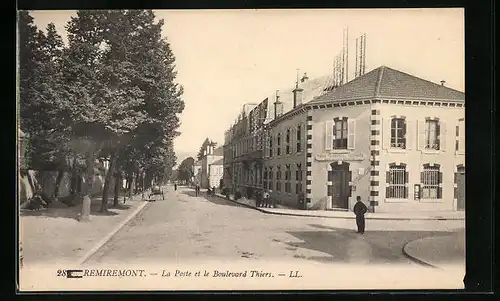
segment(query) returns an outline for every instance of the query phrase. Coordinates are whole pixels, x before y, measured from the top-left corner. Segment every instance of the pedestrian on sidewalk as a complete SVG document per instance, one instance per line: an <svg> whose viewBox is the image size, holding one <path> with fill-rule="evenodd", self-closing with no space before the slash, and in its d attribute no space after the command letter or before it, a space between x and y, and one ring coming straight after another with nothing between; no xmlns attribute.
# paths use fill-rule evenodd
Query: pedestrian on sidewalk
<svg viewBox="0 0 500 301"><path fill-rule="evenodd" d="M263 204L262 202L261 207L268 207L270 194L268 189L263 192Z"/></svg>
<svg viewBox="0 0 500 301"><path fill-rule="evenodd" d="M174 190L177 191L177 183L174 183Z"/></svg>
<svg viewBox="0 0 500 301"><path fill-rule="evenodd" d="M195 192L196 196L198 196L200 191L200 187L198 183L197 183L195 187Z"/></svg>
<svg viewBox="0 0 500 301"><path fill-rule="evenodd" d="M367 208L365 204L361 201L361 197L357 195L356 199L357 201L353 209L354 213L356 216L356 222L358 231L357 232L361 234L363 234L365 230L365 216L364 216L367 211Z"/></svg>

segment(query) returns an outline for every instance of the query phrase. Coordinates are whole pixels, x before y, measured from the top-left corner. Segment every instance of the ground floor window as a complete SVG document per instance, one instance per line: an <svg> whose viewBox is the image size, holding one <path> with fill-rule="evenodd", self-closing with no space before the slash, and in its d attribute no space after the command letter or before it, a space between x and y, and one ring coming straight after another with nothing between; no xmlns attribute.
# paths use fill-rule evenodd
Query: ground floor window
<svg viewBox="0 0 500 301"><path fill-rule="evenodd" d="M408 173L406 170L406 164L389 164L389 170L386 174L386 185L387 183L386 192L386 198L393 199L404 199L408 198L408 186L407 188L408 180Z"/></svg>
<svg viewBox="0 0 500 301"><path fill-rule="evenodd" d="M442 180L442 174L440 171L440 166L436 164L431 166L430 164L424 164L423 169L421 173L421 182L422 186L421 193L421 199L442 199L442 190L441 186Z"/></svg>

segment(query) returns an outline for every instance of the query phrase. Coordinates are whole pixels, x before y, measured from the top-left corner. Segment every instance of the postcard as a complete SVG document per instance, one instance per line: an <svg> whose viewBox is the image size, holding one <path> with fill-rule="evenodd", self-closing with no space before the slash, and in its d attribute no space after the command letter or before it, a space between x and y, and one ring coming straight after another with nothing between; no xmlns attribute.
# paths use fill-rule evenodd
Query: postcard
<svg viewBox="0 0 500 301"><path fill-rule="evenodd" d="M83 291L346 290L463 289L465 272L465 101L464 10L460 8L439 9L276 9L238 10L132 10L18 11L18 182L19 292Z"/></svg>

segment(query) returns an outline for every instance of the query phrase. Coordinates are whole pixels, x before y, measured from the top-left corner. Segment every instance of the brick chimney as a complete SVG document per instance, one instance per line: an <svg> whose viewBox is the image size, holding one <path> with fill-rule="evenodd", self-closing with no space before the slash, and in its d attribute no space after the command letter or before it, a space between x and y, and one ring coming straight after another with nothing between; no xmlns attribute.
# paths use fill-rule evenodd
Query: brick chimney
<svg viewBox="0 0 500 301"><path fill-rule="evenodd" d="M280 98L279 94L279 90L277 90L276 93L276 99L274 103L274 115L275 119L279 117L283 114L283 103L278 99Z"/></svg>

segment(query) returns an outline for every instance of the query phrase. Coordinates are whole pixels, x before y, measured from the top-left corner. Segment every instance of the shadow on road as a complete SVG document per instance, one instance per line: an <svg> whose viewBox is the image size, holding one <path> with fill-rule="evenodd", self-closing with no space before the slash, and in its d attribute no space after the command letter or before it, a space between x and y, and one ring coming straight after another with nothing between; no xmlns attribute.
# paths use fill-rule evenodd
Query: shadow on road
<svg viewBox="0 0 500 301"><path fill-rule="evenodd" d="M426 237L433 236L443 236L450 235L450 232L438 231L439 232L429 231L371 231L367 229L364 235L357 234L355 230L324 226L322 225L311 224L309 225L316 228L325 229L322 231L288 231L286 232L303 242L284 242L289 246L295 248L303 248L328 254L331 256L319 256L305 257L304 259L322 262L351 263L359 262L369 264L389 264L408 263L409 259L403 254L402 249L407 242Z"/></svg>
<svg viewBox="0 0 500 301"><path fill-rule="evenodd" d="M197 197L194 190L184 190L179 192L190 197L197 198L201 198L214 204L219 205L229 206L236 207L245 207L243 206L235 203L228 200L226 200L217 196L208 196L206 192L201 192Z"/></svg>
<svg viewBox="0 0 500 301"><path fill-rule="evenodd" d="M20 216L41 216L51 218L62 218L77 219L78 215L81 211L81 205L77 205L72 207L60 208L47 208L36 211L37 210L23 210L20 212ZM101 201L100 197L92 200L90 211L90 216L114 216L120 214L113 210L128 210L132 207L130 205L120 204L116 207L112 207L112 198L107 212L100 212Z"/></svg>

